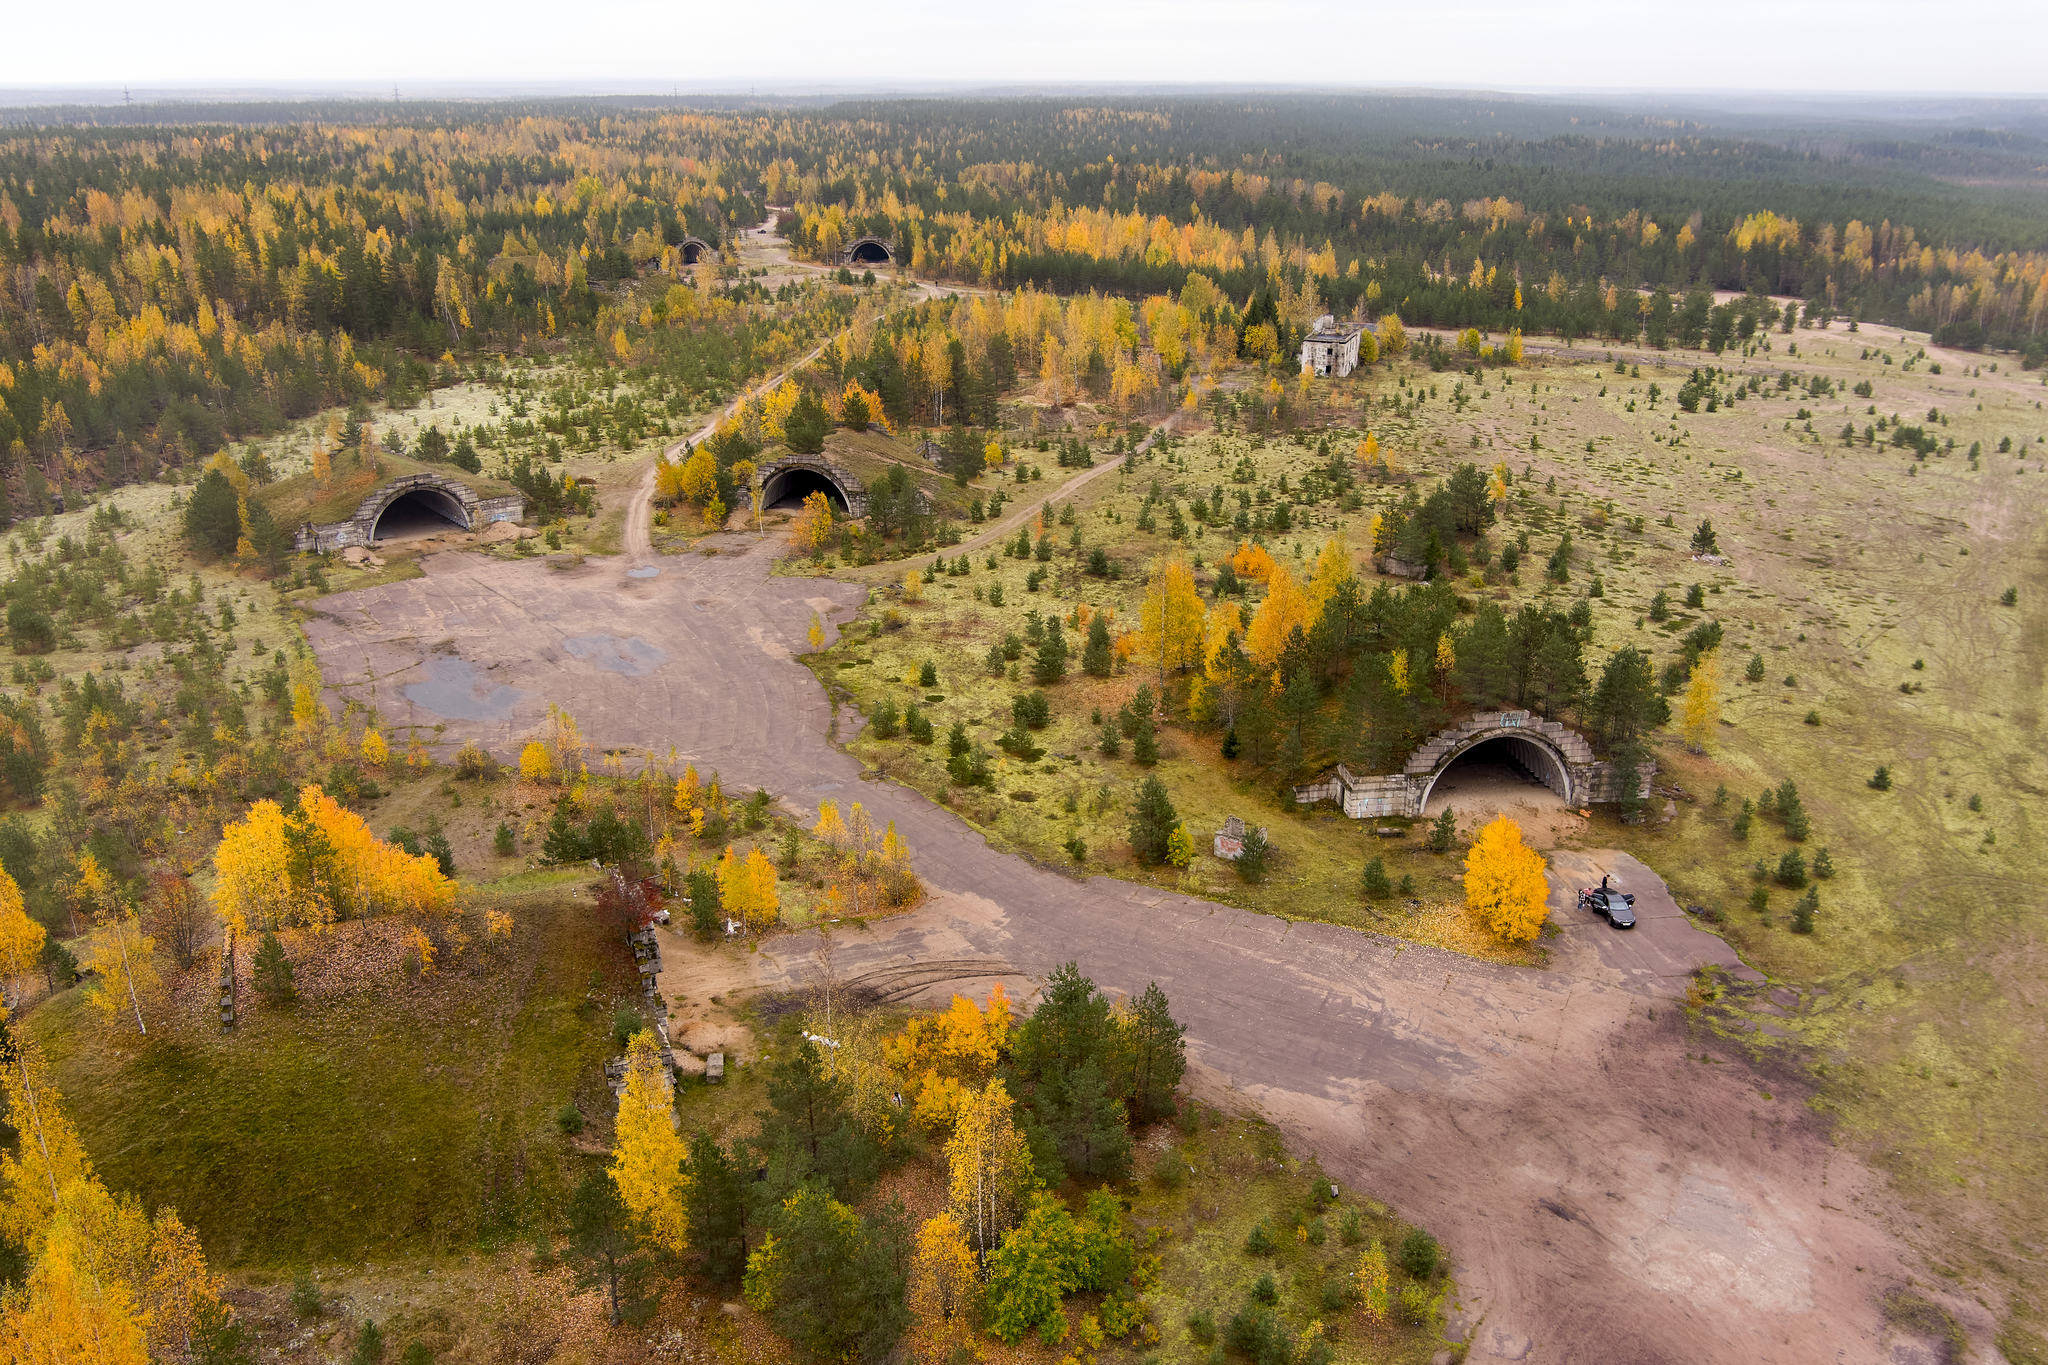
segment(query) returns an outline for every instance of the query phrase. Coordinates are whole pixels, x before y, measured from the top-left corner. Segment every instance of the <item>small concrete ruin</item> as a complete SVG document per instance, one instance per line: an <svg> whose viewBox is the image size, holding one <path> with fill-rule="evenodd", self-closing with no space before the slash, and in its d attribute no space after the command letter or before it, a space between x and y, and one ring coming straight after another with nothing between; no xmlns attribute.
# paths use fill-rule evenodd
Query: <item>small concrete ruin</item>
<svg viewBox="0 0 2048 1365"><path fill-rule="evenodd" d="M1212 837L1212 855L1221 860L1234 862L1242 857L1248 828L1241 817L1234 815L1227 817L1223 828ZM1258 832L1263 837L1269 837L1268 829L1261 827Z"/></svg>

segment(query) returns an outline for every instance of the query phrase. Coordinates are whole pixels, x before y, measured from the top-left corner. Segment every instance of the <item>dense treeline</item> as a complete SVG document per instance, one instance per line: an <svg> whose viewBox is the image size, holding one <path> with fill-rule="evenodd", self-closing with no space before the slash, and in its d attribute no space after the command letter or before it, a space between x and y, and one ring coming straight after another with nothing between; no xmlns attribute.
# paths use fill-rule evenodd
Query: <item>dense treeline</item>
<svg viewBox="0 0 2048 1365"><path fill-rule="evenodd" d="M913 270L992 283L1173 298L1195 273L1249 320L1261 297L1286 299L1273 320L1277 356L1319 309L1445 325L1683 343L1713 330L1691 324L1719 289L1795 296L1809 317L1849 316L1926 326L1948 343L2041 350L2048 327L2048 267L2038 205L1802 149L1582 112L1523 111L1501 122L1473 103L1302 98L1220 102L919 101L734 112L617 104L399 107L400 118L323 123L321 107L274 111L273 121L204 126L19 128L0 141L0 462L32 506L49 490L146 476L330 404L416 394L443 378L439 358L582 339L604 365L643 365L650 331L692 333L716 320L702 293L622 288L650 272L678 272L685 237L721 244L775 203L797 248L826 259L866 232L890 237ZM692 357L693 378L730 368Z"/></svg>

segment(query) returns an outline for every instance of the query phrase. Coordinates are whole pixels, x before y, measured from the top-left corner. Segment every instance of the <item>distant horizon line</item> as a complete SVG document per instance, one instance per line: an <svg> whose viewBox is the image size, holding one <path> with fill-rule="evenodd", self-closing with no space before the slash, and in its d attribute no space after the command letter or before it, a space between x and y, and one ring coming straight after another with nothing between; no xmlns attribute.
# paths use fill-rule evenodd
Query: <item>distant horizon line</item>
<svg viewBox="0 0 2048 1365"><path fill-rule="evenodd" d="M1134 96L1232 94L1451 96L1540 99L1625 99L1670 104L1698 100L1729 100L1806 109L1879 100L1891 106L1945 103L1982 106L2032 102L2048 106L2048 92L1994 92L1951 90L1787 90L1737 85L1663 89L1634 86L1448 85L1434 82L1353 84L1324 81L1180 81L996 80L851 82L784 78L774 82L737 79L700 83L640 79L562 80L527 79L497 80L443 79L379 81L368 77L345 80L289 80L254 83L167 80L0 84L0 108L129 109L139 105L226 104L325 99L391 105L432 101L485 101L517 98L744 99L761 101L874 96L1058 97L1072 95Z"/></svg>

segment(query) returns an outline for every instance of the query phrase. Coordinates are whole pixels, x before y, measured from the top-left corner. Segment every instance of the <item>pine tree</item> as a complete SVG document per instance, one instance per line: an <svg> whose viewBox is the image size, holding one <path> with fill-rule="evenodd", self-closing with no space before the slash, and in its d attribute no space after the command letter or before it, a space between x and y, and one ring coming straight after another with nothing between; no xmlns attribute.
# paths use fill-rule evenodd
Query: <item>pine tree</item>
<svg viewBox="0 0 2048 1365"><path fill-rule="evenodd" d="M1809 934L1814 931L1816 917L1819 907L1818 886L1810 886L1805 895L1795 905L1792 918L1791 928L1794 933Z"/></svg>
<svg viewBox="0 0 2048 1365"><path fill-rule="evenodd" d="M265 930L252 961L252 976L254 989L272 1004L288 1002L296 997L293 966L276 934Z"/></svg>
<svg viewBox="0 0 2048 1365"><path fill-rule="evenodd" d="M1070 1172L1118 1182L1128 1177L1131 1161L1131 1142L1124 1105L1111 1093L1101 1063L1092 1058L1068 1073L1057 1090L1054 1119L1062 1160Z"/></svg>
<svg viewBox="0 0 2048 1365"><path fill-rule="evenodd" d="M689 1179L684 1193L688 1243L705 1278L715 1283L733 1283L739 1280L746 1260L747 1203L751 1176L733 1156L711 1135L700 1130L691 1141L688 1162Z"/></svg>
<svg viewBox="0 0 2048 1365"><path fill-rule="evenodd" d="M1425 845L1429 851L1440 854L1449 852L1454 843L1456 835L1456 818L1454 808L1447 806L1433 823Z"/></svg>
<svg viewBox="0 0 2048 1365"><path fill-rule="evenodd" d="M593 1170L579 1183L571 1197L569 1211L570 1233L567 1250L577 1272L578 1288L602 1287L606 1291L612 1325L622 1322L624 1306L636 1301L645 1263L631 1225L631 1217L608 1171Z"/></svg>
<svg viewBox="0 0 2048 1365"><path fill-rule="evenodd" d="M765 1315L778 1332L812 1358L824 1360L855 1358L876 1362L885 1359L907 1324L904 1289L910 1249L899 1206L864 1222L852 1210L815 1186L805 1185L788 1196L771 1221L772 1232L748 1260L743 1289L749 1305Z"/></svg>
<svg viewBox="0 0 2048 1365"><path fill-rule="evenodd" d="M1154 1121L1175 1111L1176 1093L1185 1073L1185 1027L1172 1017L1166 993L1154 981L1125 1009L1115 1015L1120 1030L1116 1049L1121 1075L1119 1091L1127 1097L1133 1119L1140 1123Z"/></svg>
<svg viewBox="0 0 2048 1365"><path fill-rule="evenodd" d="M770 1065L767 1081L769 1108L758 1112L759 1132L752 1145L766 1157L772 1186L782 1191L814 1178L840 1197L855 1198L873 1181L881 1165L878 1145L852 1114L847 1085L828 1074L816 1044L807 1039Z"/></svg>
<svg viewBox="0 0 2048 1365"><path fill-rule="evenodd" d="M1165 862L1169 856L1171 835L1179 820L1163 783L1155 776L1148 776L1139 786L1131 817L1130 838L1134 853L1141 864L1151 866Z"/></svg>
<svg viewBox="0 0 2048 1365"><path fill-rule="evenodd" d="M1046 619L1043 637L1036 652L1033 668L1033 679L1042 686L1060 682L1065 676L1068 657L1068 649L1057 615Z"/></svg>
<svg viewBox="0 0 2048 1365"><path fill-rule="evenodd" d="M1263 828L1253 827L1248 829L1243 839L1240 855L1233 863L1234 869L1241 880L1254 885L1262 881L1267 873L1270 850L1268 836Z"/></svg>
<svg viewBox="0 0 2048 1365"><path fill-rule="evenodd" d="M1373 899L1383 899L1391 893L1392 886L1385 869L1384 862L1381 856L1376 855L1367 861L1363 870L1361 884L1363 893Z"/></svg>
<svg viewBox="0 0 2048 1365"><path fill-rule="evenodd" d="M1089 675L1100 678L1109 677L1113 670L1113 647L1105 616L1098 612L1091 618L1088 636L1082 663L1083 671Z"/></svg>

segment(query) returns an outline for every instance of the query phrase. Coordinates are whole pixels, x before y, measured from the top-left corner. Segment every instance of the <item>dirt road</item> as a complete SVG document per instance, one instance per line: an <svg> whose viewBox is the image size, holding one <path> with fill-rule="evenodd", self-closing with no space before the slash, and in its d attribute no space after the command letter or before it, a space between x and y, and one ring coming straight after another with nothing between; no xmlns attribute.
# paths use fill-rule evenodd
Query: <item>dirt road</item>
<svg viewBox="0 0 2048 1365"><path fill-rule="evenodd" d="M1904 1253L1884 1229L1885 1193L1864 1166L1829 1143L1794 1076L1762 1076L1727 1046L1689 1027L1680 1001L1695 963L1737 965L1723 942L1694 928L1648 871L1624 856L1560 855L1552 894L1560 925L1550 970L1506 969L1327 925L1296 924L1110 879L1080 881L990 849L978 834L916 792L864 778L857 762L827 742L833 708L813 677L795 661L812 614L843 622L865 595L859 585L769 576L775 546L726 537L727 552L647 562L597 560L569 570L453 554L428 559L424 578L328 597L307 630L336 693L377 704L388 724L445 722L444 747L473 738L509 758L559 700L600 745L683 755L735 787L762 785L806 813L822 799L857 800L905 834L935 895L919 912L834 939L834 973L930 1000L1003 980L1019 996L1068 958L1114 992L1160 981L1186 1024L1197 1083L1254 1104L1331 1168L1442 1235L1455 1254L1477 1361L1808 1363L1892 1359L1877 1296L1906 1277ZM1618 934L1570 909L1570 890L1605 869L1639 897L1640 929ZM773 938L754 959L765 985L801 984L819 971L815 937Z"/></svg>

